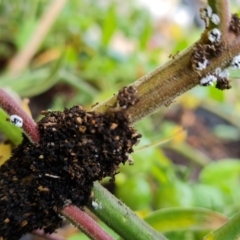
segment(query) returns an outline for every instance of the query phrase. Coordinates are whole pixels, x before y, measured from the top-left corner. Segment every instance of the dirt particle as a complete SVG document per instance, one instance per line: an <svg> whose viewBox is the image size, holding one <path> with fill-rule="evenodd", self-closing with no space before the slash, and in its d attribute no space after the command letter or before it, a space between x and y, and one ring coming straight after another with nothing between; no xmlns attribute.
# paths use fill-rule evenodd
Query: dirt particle
<svg viewBox="0 0 240 240"><path fill-rule="evenodd" d="M121 108L126 109L131 106L135 105L139 100L138 96L137 95L137 90L132 86L128 86L130 87L125 87L121 89L118 93L117 98L118 103Z"/></svg>
<svg viewBox="0 0 240 240"><path fill-rule="evenodd" d="M112 123L110 127L111 130L113 130L117 128L118 126L118 124L114 123Z"/></svg>
<svg viewBox="0 0 240 240"><path fill-rule="evenodd" d="M218 78L217 81L216 88L222 90L226 90L231 89L231 85L229 80L226 78Z"/></svg>
<svg viewBox="0 0 240 240"><path fill-rule="evenodd" d="M29 221L25 220L21 223L21 227L23 227L27 225L29 223L27 222Z"/></svg>
<svg viewBox="0 0 240 240"><path fill-rule="evenodd" d="M236 35L240 34L240 19L237 14L233 14L231 20L230 25L229 27L230 31L234 32Z"/></svg>
<svg viewBox="0 0 240 240"><path fill-rule="evenodd" d="M39 191L48 192L49 190L50 189L42 186L39 186L38 189Z"/></svg>
<svg viewBox="0 0 240 240"><path fill-rule="evenodd" d="M4 223L8 224L10 221L9 217L8 219L7 217L4 221Z"/></svg>

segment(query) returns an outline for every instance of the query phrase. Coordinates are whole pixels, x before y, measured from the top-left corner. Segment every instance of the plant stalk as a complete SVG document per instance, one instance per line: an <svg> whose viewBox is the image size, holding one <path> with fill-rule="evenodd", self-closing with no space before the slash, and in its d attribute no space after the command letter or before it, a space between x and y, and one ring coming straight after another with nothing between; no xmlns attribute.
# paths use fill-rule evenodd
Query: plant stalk
<svg viewBox="0 0 240 240"><path fill-rule="evenodd" d="M81 230L89 237L94 240L113 240L113 238L106 232L85 212L73 205L70 205L66 207L61 211L61 214L67 218L67 219Z"/></svg>
<svg viewBox="0 0 240 240"><path fill-rule="evenodd" d="M102 207L97 208L92 206L90 202L87 207L95 214L111 228L124 239L127 240L137 239L140 240L166 240L166 238L155 230L143 220L141 219L133 212L123 203L110 193L96 181L93 188L94 194L94 198L96 198L98 203Z"/></svg>

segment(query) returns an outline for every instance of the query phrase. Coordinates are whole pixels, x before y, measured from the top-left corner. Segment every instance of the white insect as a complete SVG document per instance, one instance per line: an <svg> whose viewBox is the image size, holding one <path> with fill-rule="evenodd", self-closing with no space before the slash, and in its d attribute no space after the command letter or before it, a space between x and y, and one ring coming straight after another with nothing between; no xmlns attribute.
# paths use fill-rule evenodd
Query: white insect
<svg viewBox="0 0 240 240"><path fill-rule="evenodd" d="M240 55L236 56L233 58L231 63L230 66L231 67L235 69L239 69L240 67Z"/></svg>
<svg viewBox="0 0 240 240"><path fill-rule="evenodd" d="M208 75L200 80L200 85L205 86L213 86L214 82L218 81L217 80L217 77L213 75Z"/></svg>
<svg viewBox="0 0 240 240"><path fill-rule="evenodd" d="M102 209L102 205L96 201L93 200L92 203L93 208L96 209L100 209L101 210Z"/></svg>
<svg viewBox="0 0 240 240"><path fill-rule="evenodd" d="M17 115L11 115L10 118L10 122L16 126L21 128L23 125L23 119Z"/></svg>
<svg viewBox="0 0 240 240"><path fill-rule="evenodd" d="M215 28L213 29L209 32L208 33L208 37L209 41L213 42L211 43L219 42L221 38L221 33L219 29Z"/></svg>
<svg viewBox="0 0 240 240"><path fill-rule="evenodd" d="M214 13L213 13L211 17L212 24L213 22L216 26L217 25L220 23L220 19L218 15Z"/></svg>
<svg viewBox="0 0 240 240"><path fill-rule="evenodd" d="M203 62L198 62L196 67L197 68L195 69L200 71L206 68L209 62L206 58Z"/></svg>
<svg viewBox="0 0 240 240"><path fill-rule="evenodd" d="M209 25L209 19L210 19L212 15L212 11L213 12L211 7L208 5L208 6L202 9L201 8L200 15L200 16L204 21L206 25L207 28Z"/></svg>
<svg viewBox="0 0 240 240"><path fill-rule="evenodd" d="M215 72L216 76L217 76L221 78L228 78L229 74L227 70L226 69L222 70L221 68L216 68Z"/></svg>
<svg viewBox="0 0 240 240"><path fill-rule="evenodd" d="M205 7L206 8L201 9L200 13L200 17L203 19L210 18L212 16L212 12L213 12L211 7L209 5Z"/></svg>

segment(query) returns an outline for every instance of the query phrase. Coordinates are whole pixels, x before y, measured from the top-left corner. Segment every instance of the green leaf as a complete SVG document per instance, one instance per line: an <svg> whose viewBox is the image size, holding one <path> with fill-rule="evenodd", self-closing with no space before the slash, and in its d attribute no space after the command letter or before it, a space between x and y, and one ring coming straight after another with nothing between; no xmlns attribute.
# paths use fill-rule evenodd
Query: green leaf
<svg viewBox="0 0 240 240"><path fill-rule="evenodd" d="M187 207L192 206L193 201L193 197L192 190L189 185L183 182L181 182L173 178L171 182L161 185L160 189L158 191L155 195L154 199L154 203L157 208L178 207Z"/></svg>
<svg viewBox="0 0 240 240"><path fill-rule="evenodd" d="M103 46L107 46L115 30L117 25L116 20L116 7L113 5L111 5L108 9L106 16L103 23L102 37L101 41Z"/></svg>
<svg viewBox="0 0 240 240"><path fill-rule="evenodd" d="M208 165L204 168L200 174L200 181L207 184L211 184L221 186L225 186L234 182L238 181L238 179L240 175L240 161L237 159L224 159L226 160L221 160L217 162L213 162Z"/></svg>
<svg viewBox="0 0 240 240"><path fill-rule="evenodd" d="M237 213L236 215L221 227L218 229L210 233L206 236L205 235L204 240L239 240L240 234L240 229L239 225L240 221L240 213Z"/></svg>
<svg viewBox="0 0 240 240"><path fill-rule="evenodd" d="M1 109L0 110L0 132L4 134L10 141L16 145L20 144L22 140L22 133L21 129L12 124L6 119L10 117Z"/></svg>
<svg viewBox="0 0 240 240"><path fill-rule="evenodd" d="M207 209L199 208L166 208L168 209L163 209L153 212L144 218L145 221L158 231L163 232L173 231L194 230L205 230L214 229L220 226L227 221L226 217L216 212Z"/></svg>
<svg viewBox="0 0 240 240"><path fill-rule="evenodd" d="M152 198L151 188L150 185L147 180L142 177L138 177L138 181L135 180L135 178L126 179L124 183L118 186L116 190L116 194L120 199L124 199L125 204L127 204L131 209L135 210L144 209L148 208L150 202ZM131 194L128 193L132 192L131 193Z"/></svg>
<svg viewBox="0 0 240 240"><path fill-rule="evenodd" d="M215 211L221 211L224 209L225 205L224 197L225 197L222 191L218 188L217 187L204 184L195 184L192 186L193 194L193 198L194 206L201 207L214 210Z"/></svg>
<svg viewBox="0 0 240 240"><path fill-rule="evenodd" d="M39 94L44 92L56 84L56 83L59 79L57 75L58 71L59 68L62 61L62 55L57 62L55 64L52 69L48 67L43 69L37 70L33 72L28 72L19 77L10 77L5 75L5 76L0 77L0 87L3 88L7 87L18 93L19 96L24 97L31 97Z"/></svg>

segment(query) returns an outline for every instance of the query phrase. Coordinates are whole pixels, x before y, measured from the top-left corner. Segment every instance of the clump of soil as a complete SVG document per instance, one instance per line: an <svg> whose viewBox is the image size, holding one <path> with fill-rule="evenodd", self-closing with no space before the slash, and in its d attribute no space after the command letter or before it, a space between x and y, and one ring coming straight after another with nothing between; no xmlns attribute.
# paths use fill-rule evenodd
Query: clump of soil
<svg viewBox="0 0 240 240"><path fill-rule="evenodd" d="M38 124L40 135L40 142L37 146L32 143L25 137L22 144L14 150L12 157L0 168L1 183L0 184L0 239L9 240L17 240L24 234L40 228L47 233L51 233L62 224L62 220L57 213L66 205L72 203L77 206L82 207L86 204L89 198L94 181L99 180L107 176L114 177L118 170L120 163L125 163L128 159L128 155L133 152L133 147L138 141L141 136L129 124L128 118L123 109L113 109L104 114L95 112L86 112L80 106L76 106L61 112L52 111L43 112L44 116Z"/></svg>
<svg viewBox="0 0 240 240"><path fill-rule="evenodd" d="M237 14L233 14L231 19L230 26L230 30L233 32L237 35L239 35L240 33L240 19Z"/></svg>
<svg viewBox="0 0 240 240"><path fill-rule="evenodd" d="M132 86L127 86L129 87L125 87L120 90L117 96L118 103L121 108L125 109L130 107L131 106L135 105L139 100L138 96L137 95L137 90Z"/></svg>

